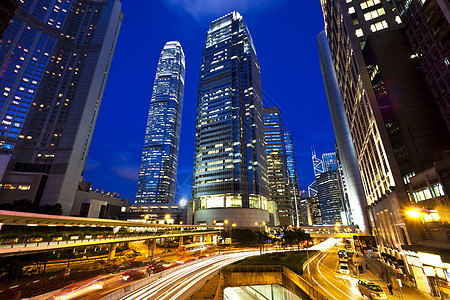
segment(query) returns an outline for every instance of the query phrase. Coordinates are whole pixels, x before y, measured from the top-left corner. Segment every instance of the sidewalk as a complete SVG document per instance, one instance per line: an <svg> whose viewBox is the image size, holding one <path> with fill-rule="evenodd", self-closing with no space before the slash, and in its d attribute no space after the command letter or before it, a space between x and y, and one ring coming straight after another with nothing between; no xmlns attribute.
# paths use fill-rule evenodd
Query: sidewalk
<svg viewBox="0 0 450 300"><path fill-rule="evenodd" d="M404 285L401 289L401 294L400 292L400 288L397 279L396 275L398 271L386 265L377 259L375 258L367 258L368 270L364 267L364 271L360 275L361 279L369 280L379 285L387 295L388 299L393 300L397 300L402 299L401 295L402 294L404 300L414 300L418 299L425 300L436 300L441 298L432 296L417 289L408 287ZM393 286L393 295L390 295L385 278L382 278L383 274L383 268L388 275Z"/></svg>

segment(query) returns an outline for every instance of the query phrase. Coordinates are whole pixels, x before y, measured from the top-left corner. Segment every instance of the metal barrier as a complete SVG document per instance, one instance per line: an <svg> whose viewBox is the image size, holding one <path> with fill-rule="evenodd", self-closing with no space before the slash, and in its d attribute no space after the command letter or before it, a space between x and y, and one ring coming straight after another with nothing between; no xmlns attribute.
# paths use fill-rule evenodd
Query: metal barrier
<svg viewBox="0 0 450 300"><path fill-rule="evenodd" d="M119 299L128 294L129 293L133 292L140 288L169 274L177 270L186 266L188 266L198 262L204 259L204 258L197 260L181 265L176 266L158 273L154 274L152 274L148 277L144 279L138 281L119 290L100 299L101 300L114 300Z"/></svg>

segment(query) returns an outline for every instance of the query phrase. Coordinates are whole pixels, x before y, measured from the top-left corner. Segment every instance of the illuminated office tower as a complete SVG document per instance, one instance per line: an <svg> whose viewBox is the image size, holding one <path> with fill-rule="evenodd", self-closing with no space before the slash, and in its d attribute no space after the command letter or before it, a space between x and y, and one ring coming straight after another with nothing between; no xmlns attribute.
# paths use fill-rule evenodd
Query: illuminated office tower
<svg viewBox="0 0 450 300"><path fill-rule="evenodd" d="M341 183L341 176L340 172L336 169L329 169L321 174L316 180L317 192L317 196L319 200L322 220L322 224L327 225L333 225L337 223L346 224L348 221L342 218L344 210L344 196Z"/></svg>
<svg viewBox="0 0 450 300"><path fill-rule="evenodd" d="M180 137L180 133L184 90L185 68L185 58L183 50L179 42L171 41L166 43L161 53L154 82L153 89L148 116L136 195L135 204L173 204L175 200L176 179Z"/></svg>
<svg viewBox="0 0 450 300"><path fill-rule="evenodd" d="M381 252L393 254L405 262L405 271L413 276L413 266L408 265L407 254L404 250L416 245L435 247L438 242L433 235L424 235L419 222L409 217L406 213L412 206L417 205L410 191L410 179L420 172L433 166L435 162L442 158L442 153L449 148L449 137L431 94L423 82L417 57L411 47L403 28L403 24L392 1L380 0L354 1L341 0L337 1L321 0L325 23L325 31L318 36L322 72L340 156L343 161L344 176L354 173L354 166L358 167L366 202L352 201L351 194L349 202L352 210L363 211L367 208L368 219ZM354 225L364 224L364 220L353 212ZM347 188L351 189L352 181L346 176ZM355 151L352 155L351 142ZM344 158L349 153L349 159Z"/></svg>
<svg viewBox="0 0 450 300"><path fill-rule="evenodd" d="M293 204L291 196L291 190L290 186L289 175L284 137L283 127L280 113L278 107L268 107L264 109L264 116L265 138L268 172L270 199L271 201L275 201L277 204L279 220L281 226L295 225L296 213L296 209Z"/></svg>
<svg viewBox="0 0 450 300"><path fill-rule="evenodd" d="M263 222L269 222L267 207L269 195L264 137L264 130L260 75L260 68L251 36L242 16L237 12L233 12L211 22L203 50L199 84L195 148L193 188L193 198L195 202L195 224L230 223L242 228L259 228Z"/></svg>
<svg viewBox="0 0 450 300"><path fill-rule="evenodd" d="M103 95L122 20L121 3L117 0L101 0L97 1L79 0L61 1L39 0L23 0L0 40L0 72L2 76L0 83L0 174L1 180L0 199L4 202L19 199L28 199L37 204L61 204L65 214L70 214L78 184L82 179L82 174Z"/></svg>
<svg viewBox="0 0 450 300"><path fill-rule="evenodd" d="M294 225L299 226L302 222L301 212L299 208L300 206L300 194L298 182L298 178L295 158L294 145L293 140L292 133L288 131L284 131L284 138L286 153L286 157L289 176L289 180L291 197L291 201L293 204L295 209L294 220Z"/></svg>

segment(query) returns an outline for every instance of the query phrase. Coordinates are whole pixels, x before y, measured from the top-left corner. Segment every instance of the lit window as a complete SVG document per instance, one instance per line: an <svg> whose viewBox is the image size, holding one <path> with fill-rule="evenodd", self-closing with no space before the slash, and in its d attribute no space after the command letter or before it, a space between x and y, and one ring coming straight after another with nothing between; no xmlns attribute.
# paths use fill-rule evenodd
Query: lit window
<svg viewBox="0 0 450 300"><path fill-rule="evenodd" d="M348 9L349 14L351 14L355 13L355 8L352 6L351 5Z"/></svg>
<svg viewBox="0 0 450 300"><path fill-rule="evenodd" d="M364 35L362 29L360 28L356 30L355 33L357 37L360 37Z"/></svg>

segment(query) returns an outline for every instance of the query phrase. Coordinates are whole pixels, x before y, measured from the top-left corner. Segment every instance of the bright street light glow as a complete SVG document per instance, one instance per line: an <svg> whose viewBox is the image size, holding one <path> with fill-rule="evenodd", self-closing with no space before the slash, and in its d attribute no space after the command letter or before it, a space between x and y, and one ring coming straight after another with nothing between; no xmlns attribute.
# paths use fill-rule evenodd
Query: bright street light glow
<svg viewBox="0 0 450 300"><path fill-rule="evenodd" d="M405 213L409 216L413 218L417 218L420 217L421 213L416 209L412 209L408 211Z"/></svg>

